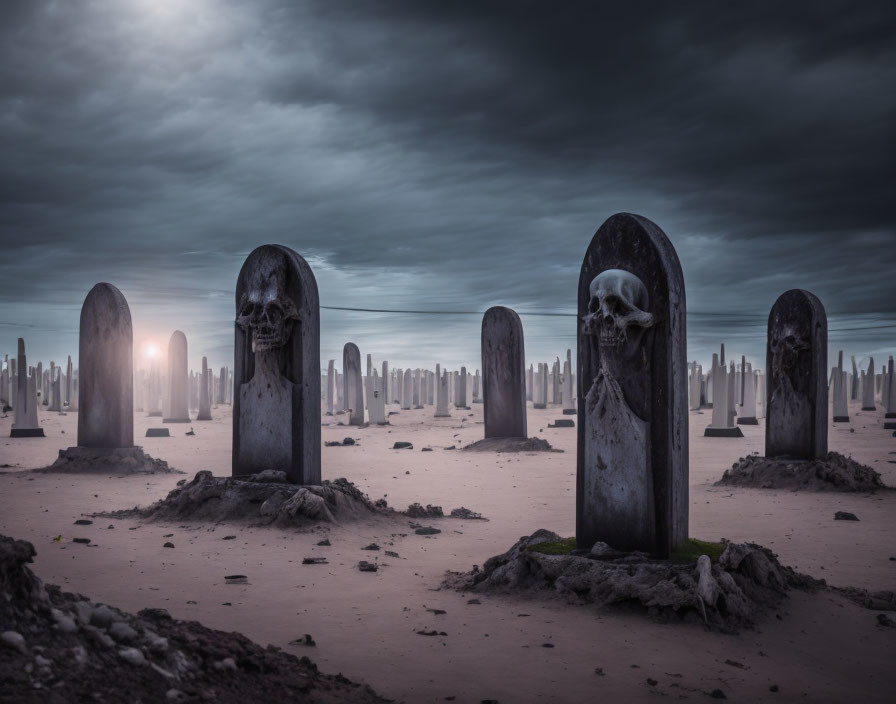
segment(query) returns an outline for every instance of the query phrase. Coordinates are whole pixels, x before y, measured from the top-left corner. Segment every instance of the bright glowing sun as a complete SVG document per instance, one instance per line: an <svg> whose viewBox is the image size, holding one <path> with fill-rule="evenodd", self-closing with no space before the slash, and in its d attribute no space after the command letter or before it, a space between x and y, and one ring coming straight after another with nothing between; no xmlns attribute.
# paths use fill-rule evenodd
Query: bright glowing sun
<svg viewBox="0 0 896 704"><path fill-rule="evenodd" d="M145 349L145 353L146 357L151 358L155 358L157 354L157 349L155 345L149 343Z"/></svg>

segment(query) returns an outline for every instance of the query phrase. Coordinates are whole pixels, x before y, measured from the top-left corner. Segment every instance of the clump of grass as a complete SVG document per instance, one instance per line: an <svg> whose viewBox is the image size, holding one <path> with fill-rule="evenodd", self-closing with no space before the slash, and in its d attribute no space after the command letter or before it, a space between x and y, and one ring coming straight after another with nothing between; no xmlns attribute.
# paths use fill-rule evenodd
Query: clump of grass
<svg viewBox="0 0 896 704"><path fill-rule="evenodd" d="M558 541L544 542L529 546L528 550L534 552L551 555L566 555L570 554L572 550L576 548L576 539L573 537L562 539Z"/></svg>
<svg viewBox="0 0 896 704"><path fill-rule="evenodd" d="M709 556L712 562L717 562L724 549L723 543L707 541L692 538L675 547L670 555L669 559L671 562L684 563L695 562L701 555L705 555Z"/></svg>

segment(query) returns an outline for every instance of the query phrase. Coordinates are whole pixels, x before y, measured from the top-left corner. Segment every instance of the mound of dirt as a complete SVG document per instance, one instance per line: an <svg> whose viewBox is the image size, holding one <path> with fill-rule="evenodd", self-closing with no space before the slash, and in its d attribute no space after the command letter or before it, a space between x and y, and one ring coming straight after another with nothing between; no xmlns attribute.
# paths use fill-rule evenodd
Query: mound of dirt
<svg viewBox="0 0 896 704"><path fill-rule="evenodd" d="M886 488L878 472L836 452L829 452L825 458L817 460L793 460L785 458L769 458L758 455L750 455L739 459L730 469L726 470L716 485L727 486L815 491L870 492Z"/></svg>
<svg viewBox="0 0 896 704"><path fill-rule="evenodd" d="M36 551L30 543L0 535L0 701L48 704L62 704L75 701L193 702L208 701L242 704L249 702L379 703L389 701L378 696L370 687L352 683L344 677L321 674L308 658L298 658L270 645L266 649L239 634L212 630L197 623L174 620L164 609L145 609L135 616L42 583L26 565L32 561Z"/></svg>
<svg viewBox="0 0 896 704"><path fill-rule="evenodd" d="M449 573L442 586L462 591L523 595L535 598L559 599L604 607L633 606L657 618L702 622L721 631L730 632L754 624L765 611L778 605L792 587L809 591L825 584L782 566L771 551L759 545L727 543L715 564L706 554L687 564L651 559L644 553L620 553L598 542L589 554L550 554L529 549L540 544L562 542L560 536L544 529L520 539L507 553L490 558L482 568L465 573Z"/></svg>
<svg viewBox="0 0 896 704"><path fill-rule="evenodd" d="M48 467L32 470L41 473L84 473L125 475L166 473L183 474L180 470L172 469L166 461L154 458L144 452L141 447L123 448L90 448L75 446L59 451L59 455L55 462Z"/></svg>
<svg viewBox="0 0 896 704"><path fill-rule="evenodd" d="M403 512L406 516L414 518L441 518L446 517L441 506L428 504L424 507L419 503L415 503L408 506L408 509ZM472 520L488 520L480 514L462 506L462 507L451 510L448 517Z"/></svg>
<svg viewBox="0 0 896 704"><path fill-rule="evenodd" d="M534 437L532 438L487 438L473 443L462 448L464 451L509 453L514 452L562 452L562 450L555 450L546 439Z"/></svg>
<svg viewBox="0 0 896 704"><path fill-rule="evenodd" d="M373 502L349 481L343 478L324 482L320 485L298 485L287 482L284 471L266 470L258 474L235 477L214 477L210 471L204 470L197 473L190 483L184 480L163 499L147 507L97 514L105 517L122 518L139 518L163 521L178 521L189 520L210 522L231 521L251 521L256 524L283 527L301 526L321 522L333 523L363 519L375 515L397 515L383 500Z"/></svg>

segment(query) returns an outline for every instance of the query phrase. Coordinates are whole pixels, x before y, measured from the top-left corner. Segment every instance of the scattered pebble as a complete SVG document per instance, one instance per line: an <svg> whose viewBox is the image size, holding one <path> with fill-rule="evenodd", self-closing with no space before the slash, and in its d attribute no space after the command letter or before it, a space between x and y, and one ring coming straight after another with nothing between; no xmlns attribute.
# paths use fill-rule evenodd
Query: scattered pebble
<svg viewBox="0 0 896 704"><path fill-rule="evenodd" d="M834 518L836 520L859 521L858 517L853 513L841 511L836 511Z"/></svg>

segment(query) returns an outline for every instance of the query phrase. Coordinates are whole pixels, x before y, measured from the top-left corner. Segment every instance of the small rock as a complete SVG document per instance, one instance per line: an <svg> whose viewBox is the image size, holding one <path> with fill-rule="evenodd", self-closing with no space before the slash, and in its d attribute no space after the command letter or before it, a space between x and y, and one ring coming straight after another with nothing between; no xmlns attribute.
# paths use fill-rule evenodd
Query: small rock
<svg viewBox="0 0 896 704"><path fill-rule="evenodd" d="M652 678L647 678L646 681L648 685L652 687L657 685L658 681Z"/></svg>
<svg viewBox="0 0 896 704"><path fill-rule="evenodd" d="M724 692L720 689L713 689L709 696L715 699L728 699Z"/></svg>
<svg viewBox="0 0 896 704"><path fill-rule="evenodd" d="M408 442L400 441L396 441L393 445L392 449L413 449L412 443Z"/></svg>
<svg viewBox="0 0 896 704"><path fill-rule="evenodd" d="M478 599L472 598L474 599L469 599L467 602L468 605L480 605L481 601Z"/></svg>
<svg viewBox="0 0 896 704"><path fill-rule="evenodd" d="M163 548L173 548L175 547L173 543L169 542L165 542L163 545Z"/></svg>
<svg viewBox="0 0 896 704"><path fill-rule="evenodd" d="M138 633L126 623L122 621L118 621L111 625L108 630L109 635L117 641L122 642L132 642L138 639Z"/></svg>
<svg viewBox="0 0 896 704"><path fill-rule="evenodd" d="M214 669L220 671L236 671L237 667L235 661L232 657L228 657L216 662L213 665Z"/></svg>
<svg viewBox="0 0 896 704"><path fill-rule="evenodd" d="M51 610L51 614L59 630L64 633L72 633L78 630L78 627L73 618L58 609L54 608Z"/></svg>
<svg viewBox="0 0 896 704"><path fill-rule="evenodd" d="M325 539L319 542L318 541L317 546L331 546L329 539Z"/></svg>
<svg viewBox="0 0 896 704"><path fill-rule="evenodd" d="M302 559L302 564L328 564L327 558L323 557L306 557Z"/></svg>
<svg viewBox="0 0 896 704"><path fill-rule="evenodd" d="M769 687L769 691L775 693L779 691L779 686L776 684L774 684Z"/></svg>
<svg viewBox="0 0 896 704"><path fill-rule="evenodd" d="M305 634L303 638L297 639L290 642L290 644L297 645L302 645L312 647L316 646L316 643L310 634Z"/></svg>
<svg viewBox="0 0 896 704"><path fill-rule="evenodd" d="M896 621L895 621L885 614L878 614L877 619L878 625L885 627L896 627Z"/></svg>
<svg viewBox="0 0 896 704"><path fill-rule="evenodd" d="M598 667L594 670L594 674L601 676L605 676L605 674L602 668Z"/></svg>
<svg viewBox="0 0 896 704"><path fill-rule="evenodd" d="M358 564L358 569L363 572L377 572L378 568L377 564L364 561L360 561Z"/></svg>
<svg viewBox="0 0 896 704"><path fill-rule="evenodd" d="M398 558L400 557L398 553L393 551L387 550L386 549L385 554L385 555L391 557Z"/></svg>
<svg viewBox="0 0 896 704"><path fill-rule="evenodd" d="M92 525L93 521L86 519L77 519L74 523L74 525Z"/></svg>
<svg viewBox="0 0 896 704"><path fill-rule="evenodd" d="M349 437L347 437L343 439L342 444L345 446L351 446L356 444L356 442L353 438Z"/></svg>
<svg viewBox="0 0 896 704"><path fill-rule="evenodd" d="M381 549L379 545L375 543L372 543L362 548L362 550L377 551Z"/></svg>
<svg viewBox="0 0 896 704"><path fill-rule="evenodd" d="M836 520L859 521L858 517L853 513L841 511L836 511L834 518Z"/></svg>
<svg viewBox="0 0 896 704"><path fill-rule="evenodd" d="M555 647L554 644L550 643L545 643L541 644L541 647L546 648L553 648Z"/></svg>
<svg viewBox="0 0 896 704"><path fill-rule="evenodd" d="M232 540L236 539L236 536L234 535L227 535L222 538L222 540Z"/></svg>
<svg viewBox="0 0 896 704"><path fill-rule="evenodd" d="M447 636L447 633L434 630L428 631L422 630L415 633L425 636Z"/></svg>
<svg viewBox="0 0 896 704"><path fill-rule="evenodd" d="M73 538L73 542L75 543L82 544L88 544L92 541L88 538Z"/></svg>
<svg viewBox="0 0 896 704"><path fill-rule="evenodd" d="M433 535L441 533L442 530L431 527L422 527L416 529L415 532L418 535Z"/></svg>
<svg viewBox="0 0 896 704"><path fill-rule="evenodd" d="M0 636L0 641L7 647L17 650L22 653L26 653L27 649L24 637L19 633L15 631L4 631Z"/></svg>
<svg viewBox="0 0 896 704"><path fill-rule="evenodd" d="M119 651L119 656L124 660L134 666L139 666L146 665L147 662L142 652L136 648L130 647L132 648L126 648Z"/></svg>
<svg viewBox="0 0 896 704"><path fill-rule="evenodd" d="M232 575L225 575L225 584L248 584L248 577L245 575L241 575L236 574Z"/></svg>

